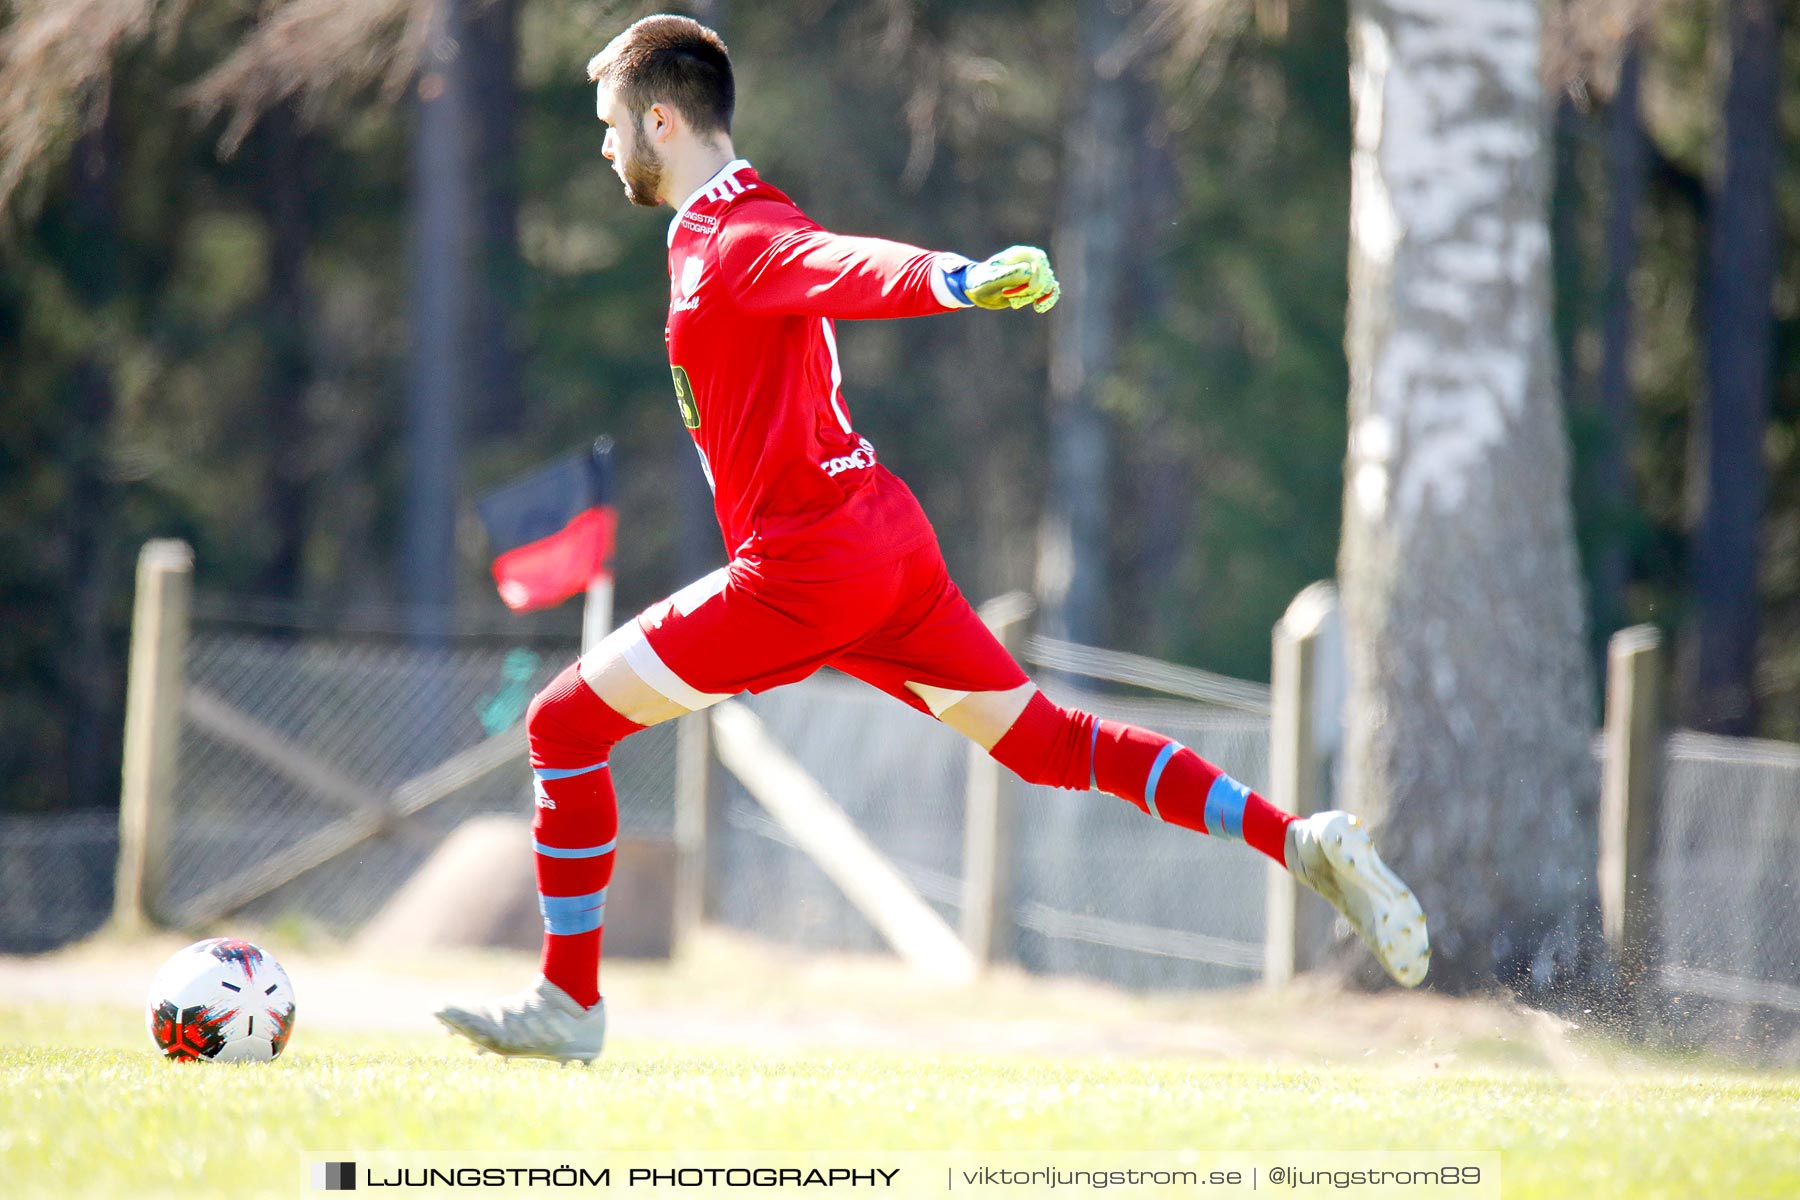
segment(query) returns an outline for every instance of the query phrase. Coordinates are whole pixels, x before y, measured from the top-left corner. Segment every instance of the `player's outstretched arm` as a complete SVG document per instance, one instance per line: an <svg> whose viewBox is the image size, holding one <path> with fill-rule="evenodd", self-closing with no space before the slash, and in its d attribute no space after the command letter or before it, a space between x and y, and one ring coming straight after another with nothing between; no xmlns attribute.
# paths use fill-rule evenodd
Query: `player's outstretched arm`
<svg viewBox="0 0 1800 1200"><path fill-rule="evenodd" d="M1017 246L981 262L882 239L833 234L794 212L747 202L730 214L718 234L720 264L733 299L745 311L819 316L837 319L863 319L920 316L968 306L1003 308L1033 304L1041 313L1055 303L1058 288L1042 250Z"/></svg>

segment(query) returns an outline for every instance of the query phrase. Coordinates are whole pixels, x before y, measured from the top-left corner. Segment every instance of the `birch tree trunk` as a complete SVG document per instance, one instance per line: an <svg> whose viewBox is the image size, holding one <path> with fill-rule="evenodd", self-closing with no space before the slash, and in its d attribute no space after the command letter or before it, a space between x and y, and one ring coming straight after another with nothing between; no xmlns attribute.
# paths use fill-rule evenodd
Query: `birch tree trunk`
<svg viewBox="0 0 1800 1200"><path fill-rule="evenodd" d="M1589 750L1591 700L1569 492L1568 457L1550 323L1547 119L1539 78L1540 22L1537 0L1352 0L1351 83L1354 104L1349 321L1350 434L1341 575L1351 668L1346 769L1347 802L1373 820L1385 852L1419 894L1433 925L1433 982L1454 991L1505 981L1544 987L1578 965L1594 904L1596 774Z"/></svg>

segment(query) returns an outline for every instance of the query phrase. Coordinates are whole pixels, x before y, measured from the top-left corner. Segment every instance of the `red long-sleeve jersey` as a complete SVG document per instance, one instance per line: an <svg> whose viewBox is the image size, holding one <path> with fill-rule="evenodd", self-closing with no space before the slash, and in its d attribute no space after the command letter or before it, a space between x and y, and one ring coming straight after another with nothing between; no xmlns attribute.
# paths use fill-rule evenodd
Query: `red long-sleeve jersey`
<svg viewBox="0 0 1800 1200"><path fill-rule="evenodd" d="M834 320L920 316L962 307L943 277L968 260L888 241L829 234L740 159L729 163L679 207L669 226L670 305L665 334L680 412L701 456L728 551L795 575L843 578L931 541L932 530L909 488L877 462L875 448L854 430L842 392Z"/></svg>

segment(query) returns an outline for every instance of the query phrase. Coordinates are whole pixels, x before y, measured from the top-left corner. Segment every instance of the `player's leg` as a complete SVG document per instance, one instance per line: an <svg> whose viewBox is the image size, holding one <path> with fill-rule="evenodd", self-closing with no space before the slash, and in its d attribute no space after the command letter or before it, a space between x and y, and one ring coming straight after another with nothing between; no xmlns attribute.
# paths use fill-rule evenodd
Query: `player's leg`
<svg viewBox="0 0 1800 1200"><path fill-rule="evenodd" d="M612 873L618 814L609 765L612 748L630 734L718 701L727 693L702 693L681 679L659 655L640 621L634 618L587 652L537 695L528 711L527 728L536 803L533 831L539 896L545 924L542 965L544 977L585 1009L599 1002L598 971L604 928L604 901ZM722 571L677 594L682 604L722 592ZM718 636L701 629L702 638Z"/></svg>
<svg viewBox="0 0 1800 1200"><path fill-rule="evenodd" d="M1157 732L1057 705L1030 683L1003 691L973 693L940 713L940 720L981 744L993 757L1027 781L1062 788L1099 790L1123 799L1163 822L1249 844L1284 866L1287 828L1295 819L1188 748Z"/></svg>
<svg viewBox="0 0 1800 1200"><path fill-rule="evenodd" d="M809 674L864 629L857 622L857 596L884 597L893 582L880 577L790 588L729 567L716 572L645 610L564 671L533 700L526 722L537 807L533 831L540 902L545 924L541 979L524 993L483 1005L447 1007L437 1014L445 1024L491 1050L514 1056L590 1061L599 1051L605 1022L598 977L618 818L609 764L613 746L640 729L709 706L745 689L760 690Z"/></svg>
<svg viewBox="0 0 1800 1200"><path fill-rule="evenodd" d="M542 947L542 976L585 1009L599 1002L598 974L604 930L605 899L613 871L618 815L610 764L613 748L631 734L676 715L681 711L642 681L618 652L618 641L633 634L630 624L560 674L534 698L526 719L535 806L532 834L539 903L545 926Z"/></svg>
<svg viewBox="0 0 1800 1200"><path fill-rule="evenodd" d="M1155 732L1055 704L1032 684L1007 689L972 693L939 712L940 719L982 745L998 761L1029 782L1062 788L1099 790L1121 798L1161 821L1227 839L1244 841L1284 867L1340 910L1390 974L1401 984L1412 987L1424 979L1430 957L1425 917L1416 898L1383 862L1354 815L1333 811L1302 819L1282 810L1182 744Z"/></svg>
<svg viewBox="0 0 1800 1200"><path fill-rule="evenodd" d="M935 552L915 558L914 599L834 665L933 715L976 742L1026 781L1060 788L1100 790L1119 797L1156 819L1221 838L1243 841L1285 867L1342 911L1391 974L1409 987L1423 978L1429 954L1424 920L1417 901L1383 864L1354 818L1341 812L1296 819L1188 748L1157 732L1054 704L1036 688L955 587Z"/></svg>
<svg viewBox="0 0 1800 1200"><path fill-rule="evenodd" d="M685 711L642 680L621 652L637 634L634 620L563 671L533 699L525 719L535 802L532 832L538 899L544 923L540 980L520 994L483 1004L447 1006L436 1014L443 1024L495 1053L590 1062L603 1046L605 1018L598 985L606 897L612 874L619 818L609 763L613 747L633 733Z"/></svg>
<svg viewBox="0 0 1800 1200"><path fill-rule="evenodd" d="M618 813L609 764L613 747L632 733L691 711L688 705L659 691L632 662L644 660L649 643L635 618L585 654L540 692L528 710L527 729L536 804L533 832L539 899L545 925L542 960L543 977L586 1009L599 1001L598 972L604 928L604 903L613 868Z"/></svg>

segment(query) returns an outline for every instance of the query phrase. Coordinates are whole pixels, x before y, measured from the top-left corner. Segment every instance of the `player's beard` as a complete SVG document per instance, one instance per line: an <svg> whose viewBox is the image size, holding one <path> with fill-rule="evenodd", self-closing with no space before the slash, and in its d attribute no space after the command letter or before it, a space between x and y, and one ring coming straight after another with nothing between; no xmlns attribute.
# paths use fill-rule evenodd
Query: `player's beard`
<svg viewBox="0 0 1800 1200"><path fill-rule="evenodd" d="M623 157L620 164L620 173L628 200L634 205L655 208L661 203L658 193L662 184L664 163L655 148L645 140L642 120L640 116L634 119L634 143L637 148L633 154Z"/></svg>

